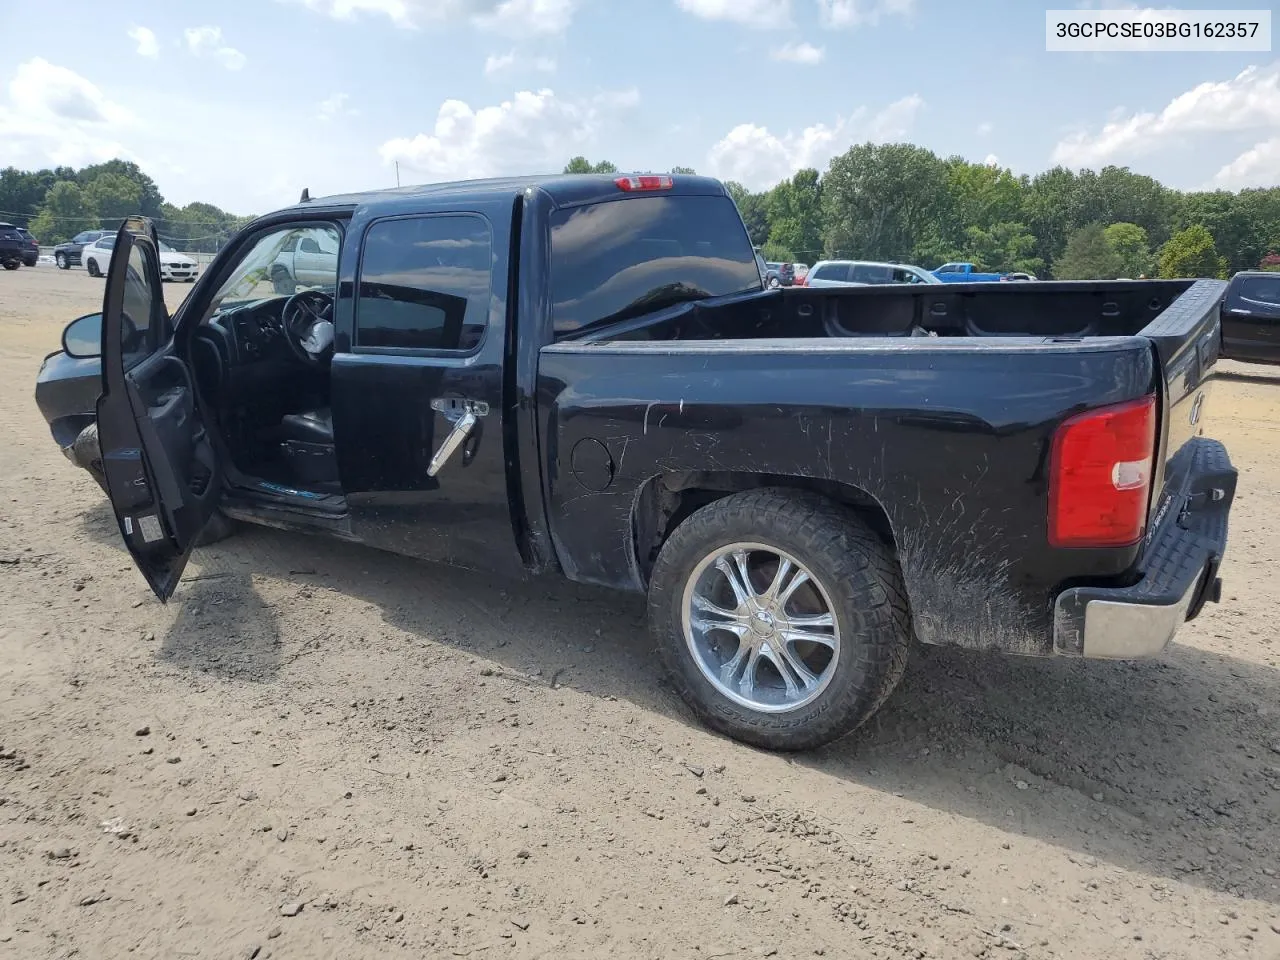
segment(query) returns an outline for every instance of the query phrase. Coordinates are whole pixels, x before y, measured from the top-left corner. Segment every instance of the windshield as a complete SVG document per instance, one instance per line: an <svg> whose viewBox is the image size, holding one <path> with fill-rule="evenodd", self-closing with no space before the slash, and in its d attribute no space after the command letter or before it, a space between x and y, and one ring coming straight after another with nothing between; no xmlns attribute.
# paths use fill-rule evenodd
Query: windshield
<svg viewBox="0 0 1280 960"><path fill-rule="evenodd" d="M335 226L326 224L279 228L265 233L250 245L213 298L205 319L240 303L290 295L305 290L320 289L333 293L336 289L340 233Z"/></svg>
<svg viewBox="0 0 1280 960"><path fill-rule="evenodd" d="M161 241L159 245L159 249L163 252L171 252L169 253L177 252L175 249L165 242Z"/></svg>

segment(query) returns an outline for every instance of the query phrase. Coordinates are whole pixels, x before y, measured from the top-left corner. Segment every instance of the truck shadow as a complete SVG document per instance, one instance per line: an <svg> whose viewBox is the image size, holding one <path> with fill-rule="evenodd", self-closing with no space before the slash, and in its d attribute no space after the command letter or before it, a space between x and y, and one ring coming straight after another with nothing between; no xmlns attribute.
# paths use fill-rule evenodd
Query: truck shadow
<svg viewBox="0 0 1280 960"><path fill-rule="evenodd" d="M1133 664L1025 659L938 648L919 649L895 695L866 727L847 740L793 759L796 763L866 788L1039 840L1140 873L1280 904L1280 889L1273 877L1280 855L1280 670L1188 646L1174 646L1162 660ZM273 680L282 660L277 618L243 571L278 582L305 603L308 590L328 590L376 607L386 625L405 632L416 646L445 645L487 660L531 683L564 686L597 698L615 697L687 725L710 751L742 748L717 745L665 683L646 634L644 598L574 585L557 579L513 581L415 561L353 545L254 527L198 554L202 572L228 574L180 586L181 611L159 654L178 666L257 682ZM379 625L350 615L325 621L325 630L349 633L368 655L402 656L405 674L418 670L411 652L380 650ZM283 646L301 656L309 639L286 636ZM343 696L338 673L329 697Z"/></svg>
<svg viewBox="0 0 1280 960"><path fill-rule="evenodd" d="M236 551L200 551L201 568L198 573L187 570L170 605L178 610L172 624L159 640L158 659L180 668L221 678L269 681L280 671L281 635L276 613L256 592L250 574L254 569L252 562ZM88 539L124 552L114 515L104 500L82 513L82 530ZM140 574L136 581L146 590Z"/></svg>

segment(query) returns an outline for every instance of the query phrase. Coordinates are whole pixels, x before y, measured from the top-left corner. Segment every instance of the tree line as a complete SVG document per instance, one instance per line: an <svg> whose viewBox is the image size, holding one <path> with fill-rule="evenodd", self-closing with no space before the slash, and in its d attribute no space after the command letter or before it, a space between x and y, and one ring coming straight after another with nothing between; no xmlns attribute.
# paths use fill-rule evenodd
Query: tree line
<svg viewBox="0 0 1280 960"><path fill-rule="evenodd" d="M179 207L165 201L153 179L131 161L113 160L76 169L65 167L26 171L11 166L0 171L0 219L28 228L41 244L54 245L90 229L117 229L124 218L140 213L154 220L160 237L185 252L213 252L251 218L228 213L211 204L195 202Z"/></svg>
<svg viewBox="0 0 1280 960"><path fill-rule="evenodd" d="M949 261L969 261L986 271L1024 271L1044 278L1084 279L1149 276L1224 276L1242 269L1280 269L1280 186L1238 191L1177 191L1122 166L1076 172L1061 166L1031 176L1014 174L1009 169L938 155L914 144L858 144L833 160L825 173L805 168L767 191L753 192L730 180L726 185L737 204L753 240L769 260L811 263L826 257L909 262L931 268ZM55 244L89 228L115 229L124 217L140 213L155 219L160 235L174 246L192 252L213 252L250 219L198 201L179 207L165 201L154 181L133 162L113 160L79 169L0 170L0 218L28 228L43 244ZM618 172L615 164L575 157L564 167L565 173ZM671 173L695 173L690 167L675 167Z"/></svg>
<svg viewBox="0 0 1280 960"><path fill-rule="evenodd" d="M955 156L944 158L915 144L858 144L833 160L825 173L806 168L764 192L752 192L739 183L726 182L753 239L768 260L812 263L828 257L915 263L930 269L949 261L970 261L986 272L1029 272L1041 278L1068 279L1211 276L1220 278L1242 269L1280 269L1280 186L1238 191L1178 191L1122 166L1076 172L1061 166L1030 176ZM565 168L565 173L616 172L614 164L575 157ZM693 173L691 168L673 168L672 173Z"/></svg>

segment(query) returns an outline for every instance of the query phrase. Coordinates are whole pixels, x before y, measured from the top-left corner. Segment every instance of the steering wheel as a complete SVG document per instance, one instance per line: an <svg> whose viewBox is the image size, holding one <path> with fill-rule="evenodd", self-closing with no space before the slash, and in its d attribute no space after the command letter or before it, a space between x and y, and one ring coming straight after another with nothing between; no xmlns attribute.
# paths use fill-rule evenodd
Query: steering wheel
<svg viewBox="0 0 1280 960"><path fill-rule="evenodd" d="M319 355L313 355L304 348L303 343L310 336L315 325L323 320L332 323L333 317L334 297L321 290L300 291L287 299L281 313L281 322L285 340L299 360L306 365L319 368L332 352L332 344Z"/></svg>

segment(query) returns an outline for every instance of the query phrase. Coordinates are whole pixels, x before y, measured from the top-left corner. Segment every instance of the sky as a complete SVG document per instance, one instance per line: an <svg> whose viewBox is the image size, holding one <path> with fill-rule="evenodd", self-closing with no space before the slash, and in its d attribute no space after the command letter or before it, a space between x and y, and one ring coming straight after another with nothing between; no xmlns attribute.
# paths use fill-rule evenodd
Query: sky
<svg viewBox="0 0 1280 960"><path fill-rule="evenodd" d="M444 0L222 0L218 3L138 1L114 6L70 0L58 6L21 2L0 4L0 167L78 166L116 157L137 161L174 204L202 200L236 213L261 213L294 202L305 186L313 196L384 186L405 183L559 171L574 154L612 161L624 170L663 170L679 164L763 190L805 165L820 168L854 143L904 141L1033 174L1058 163L1074 168L1124 164L1182 190L1280 185L1280 58L1274 53L1046 53L1044 5L1020 0ZM1194 0L1198 9L1237 9L1250 3Z"/></svg>

